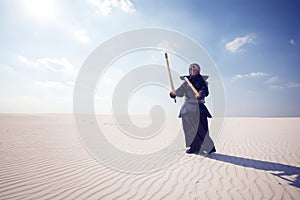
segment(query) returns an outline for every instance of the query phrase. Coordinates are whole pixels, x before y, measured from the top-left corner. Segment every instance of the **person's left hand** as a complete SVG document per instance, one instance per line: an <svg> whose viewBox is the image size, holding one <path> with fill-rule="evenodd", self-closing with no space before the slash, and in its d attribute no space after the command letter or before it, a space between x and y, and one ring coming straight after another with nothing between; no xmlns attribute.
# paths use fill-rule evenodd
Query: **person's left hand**
<svg viewBox="0 0 300 200"><path fill-rule="evenodd" d="M170 96L171 98L175 98L176 97L176 93L172 91L171 93L170 91Z"/></svg>
<svg viewBox="0 0 300 200"><path fill-rule="evenodd" d="M199 95L195 95L195 98L199 99L200 97L201 99L201 94L199 92Z"/></svg>

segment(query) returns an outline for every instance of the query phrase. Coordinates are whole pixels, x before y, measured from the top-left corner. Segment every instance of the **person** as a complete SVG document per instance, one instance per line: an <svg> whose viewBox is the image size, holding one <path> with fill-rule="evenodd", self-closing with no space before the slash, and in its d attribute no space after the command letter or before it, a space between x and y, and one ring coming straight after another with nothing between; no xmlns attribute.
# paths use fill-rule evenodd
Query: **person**
<svg viewBox="0 0 300 200"><path fill-rule="evenodd" d="M212 140L209 135L208 120L207 118L212 118L210 113L204 104L205 103L205 99L209 94L208 88L206 82L200 74L200 67L197 63L189 64L189 76L186 76L193 85L198 92L199 92L200 96L196 96L192 89L186 82L182 83L180 87L175 91L170 93L171 98L181 97L185 97L185 101L183 105L180 110L179 117L182 118L182 124L184 132L185 138L186 147L188 148L186 151L187 154L210 154L216 152L216 149Z"/></svg>

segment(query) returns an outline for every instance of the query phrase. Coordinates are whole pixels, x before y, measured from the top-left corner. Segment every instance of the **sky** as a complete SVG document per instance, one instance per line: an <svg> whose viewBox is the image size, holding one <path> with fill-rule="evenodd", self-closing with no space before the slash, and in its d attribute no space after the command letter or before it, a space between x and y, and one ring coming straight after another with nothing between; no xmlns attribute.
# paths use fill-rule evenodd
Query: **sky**
<svg viewBox="0 0 300 200"><path fill-rule="evenodd" d="M88 57L99 45L117 35L132 30L149 27L161 28L176 31L189 37L202 46L215 64L222 80L225 90L226 116L235 117L291 117L300 116L300 23L299 18L300 2L296 0L279 1L273 0L227 0L223 1L211 0L167 0L163 1L155 0L84 0L80 1L62 0L2 0L0 4L0 23L1 27L0 48L0 113L73 113L73 92L77 76L83 64ZM113 64L99 80L99 86L95 92L94 104L96 113L105 114L111 114L113 90L124 75L140 65L155 64L166 65L162 52L153 50L142 50L122 57ZM128 102L129 113L136 114L147 114L154 105L161 105L168 113L177 114L183 101L176 104L169 98L169 92L166 88L151 86L145 86L134 92ZM170 59L171 68L182 74L187 73L188 63L171 54ZM215 95L211 92L207 99L208 109L213 110L211 99ZM201 66L201 70L205 71L205 66Z"/></svg>

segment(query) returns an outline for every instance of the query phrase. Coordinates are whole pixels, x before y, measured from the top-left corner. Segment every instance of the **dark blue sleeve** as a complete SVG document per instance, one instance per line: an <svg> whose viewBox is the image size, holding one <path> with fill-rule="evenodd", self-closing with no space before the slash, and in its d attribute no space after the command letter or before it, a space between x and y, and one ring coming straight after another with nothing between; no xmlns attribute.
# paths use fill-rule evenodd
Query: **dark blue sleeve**
<svg viewBox="0 0 300 200"><path fill-rule="evenodd" d="M201 95L201 97L205 97L208 96L209 93L207 85L204 85L204 87L203 85L199 91Z"/></svg>

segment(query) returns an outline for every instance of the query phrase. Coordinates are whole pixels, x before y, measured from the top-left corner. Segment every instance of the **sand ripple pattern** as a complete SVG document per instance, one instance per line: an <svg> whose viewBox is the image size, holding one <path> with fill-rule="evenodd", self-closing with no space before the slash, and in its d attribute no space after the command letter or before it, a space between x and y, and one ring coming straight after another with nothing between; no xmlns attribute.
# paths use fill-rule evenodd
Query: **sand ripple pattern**
<svg viewBox="0 0 300 200"><path fill-rule="evenodd" d="M136 199L178 199L182 200L199 199L300 199L300 159L299 136L300 118L271 119L265 118L230 118L225 120L224 132L216 142L218 153L207 157L203 157L195 155L185 155L184 150L178 161L163 169L155 172L143 174L133 174L120 172L106 167L91 157L84 149L77 135L72 117L68 115L0 115L0 199Z"/></svg>

